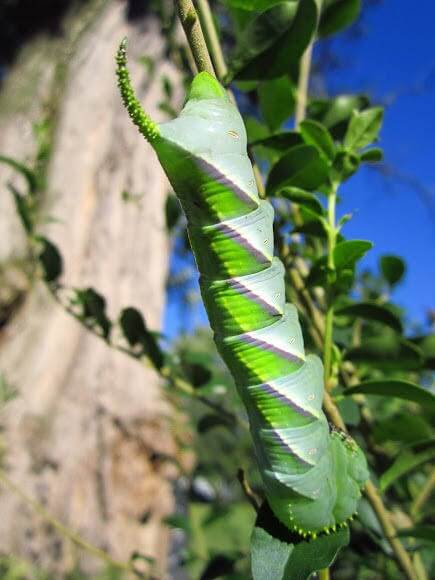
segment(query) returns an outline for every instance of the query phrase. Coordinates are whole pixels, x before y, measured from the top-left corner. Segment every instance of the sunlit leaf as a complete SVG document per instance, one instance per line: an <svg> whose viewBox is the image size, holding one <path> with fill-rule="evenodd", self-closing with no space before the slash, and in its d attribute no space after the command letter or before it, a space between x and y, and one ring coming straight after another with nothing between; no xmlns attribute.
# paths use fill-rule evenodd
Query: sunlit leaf
<svg viewBox="0 0 435 580"><path fill-rule="evenodd" d="M380 485L381 491L385 491L389 487L398 479L425 463L434 459L435 459L435 439L425 441L416 443L401 450L400 454L388 470L383 473L380 479Z"/></svg>
<svg viewBox="0 0 435 580"><path fill-rule="evenodd" d="M435 395L429 391L409 381L389 379L383 380L376 380L364 382L345 390L343 394L346 396L357 394L375 395L398 398L420 404L428 409L435 410Z"/></svg>

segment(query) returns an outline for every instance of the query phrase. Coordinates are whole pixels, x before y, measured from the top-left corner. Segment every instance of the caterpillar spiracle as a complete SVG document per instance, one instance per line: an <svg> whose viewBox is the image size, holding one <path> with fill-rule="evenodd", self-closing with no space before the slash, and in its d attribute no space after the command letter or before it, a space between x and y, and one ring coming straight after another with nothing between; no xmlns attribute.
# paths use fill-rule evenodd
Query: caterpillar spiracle
<svg viewBox="0 0 435 580"><path fill-rule="evenodd" d="M273 226L274 212L271 203L259 199L251 163L247 155L247 137L241 116L218 81L207 73L199 73L193 80L184 107L178 117L158 126L143 111L132 89L126 64L126 44L123 40L117 55L117 75L123 101L133 121L154 149L187 217L189 237L200 275L200 288L218 350L229 369L249 415L251 433L268 503L276 516L285 526L303 536L315 536L344 524L355 514L362 487L368 478L366 459L353 439L330 430L322 408L324 384L322 363L318 357L305 354L301 329L295 306L285 303L284 266L274 255Z"/></svg>

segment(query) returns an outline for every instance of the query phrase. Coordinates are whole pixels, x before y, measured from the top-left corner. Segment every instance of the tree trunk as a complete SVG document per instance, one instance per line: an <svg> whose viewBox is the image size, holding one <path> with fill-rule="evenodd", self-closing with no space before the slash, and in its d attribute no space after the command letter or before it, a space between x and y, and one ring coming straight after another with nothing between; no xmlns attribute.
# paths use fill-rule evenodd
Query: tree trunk
<svg viewBox="0 0 435 580"><path fill-rule="evenodd" d="M6 453L3 464L9 476L59 520L114 557L126 561L134 550L157 560L158 578L164 578L169 534L160 520L172 511L171 472L160 456L177 453L170 432L170 406L163 400L156 374L108 347L85 330L55 304L41 283L35 283L23 303L0 333L0 369L7 381L17 387L20 395L3 410ZM161 99L159 78L150 83L139 56L148 54L157 60L157 70L171 78L177 75L162 55L163 45L156 22L150 18L133 24L126 21L124 4L109 2L82 37L69 65L48 175L48 195L44 200L42 215L53 219L40 230L59 247L64 259L63 284L78 287L92 286L106 297L110 317L116 318L122 307L133 305L142 311L150 329L159 329L164 301L168 248L164 219L164 206L168 185L153 155L122 109L114 73L114 55L120 39L129 36L132 75L147 110L157 119L156 103ZM15 554L36 563L60 578L75 566L94 575L103 563L66 541L17 497L2 488L0 496L0 552ZM21 151L6 151L20 157Z"/></svg>

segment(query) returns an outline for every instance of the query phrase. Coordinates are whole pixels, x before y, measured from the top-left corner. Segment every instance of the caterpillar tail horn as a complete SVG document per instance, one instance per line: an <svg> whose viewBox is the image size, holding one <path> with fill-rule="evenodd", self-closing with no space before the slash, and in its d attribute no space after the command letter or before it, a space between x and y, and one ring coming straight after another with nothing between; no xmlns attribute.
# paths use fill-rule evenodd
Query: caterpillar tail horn
<svg viewBox="0 0 435 580"><path fill-rule="evenodd" d="M127 38L124 38L121 42L117 52L116 59L117 66L116 73L118 79L118 83L123 103L131 119L148 142L152 143L159 135L158 125L144 112L140 103L135 94L131 81L127 66Z"/></svg>

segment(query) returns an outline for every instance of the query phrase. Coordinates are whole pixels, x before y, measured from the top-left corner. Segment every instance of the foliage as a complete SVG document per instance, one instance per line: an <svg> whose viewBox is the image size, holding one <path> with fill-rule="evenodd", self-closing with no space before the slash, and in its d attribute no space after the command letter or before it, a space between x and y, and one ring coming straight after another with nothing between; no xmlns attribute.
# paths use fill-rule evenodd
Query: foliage
<svg viewBox="0 0 435 580"><path fill-rule="evenodd" d="M320 15L315 0L284 2L276 0L226 0L218 9L221 35L231 47L227 82L233 81L247 125L251 152L266 180L266 194L276 207L276 249L288 270L287 294L298 306L307 346L320 353L325 347L328 325L331 321L329 395L336 402L349 431L366 452L373 482L379 482L384 504L394 512L395 520L407 523L397 534L412 557L412 564L429 569L434 565L435 509L426 488L433 481L435 394L434 378L435 340L428 327L412 333L407 316L394 302L394 291L406 273L406 263L396 255L382 256L378 272L361 272L361 260L372 247L371 241L345 239L346 215L337 221L330 201L337 202L337 187L368 163L380 163L383 152L376 146L384 114L363 95L339 95L332 98L309 97L306 118L293 130L289 129L297 100L301 56L312 41L338 33L355 22L361 8L359 0L325 0ZM36 171L4 156L0 160L11 165L24 176L27 190L10 189L41 276L54 298L80 322L110 345L141 361L150 363L165 380L165 392L188 417L190 432L194 434L188 443L180 436L180 445L192 448L197 461L191 473L185 474L184 505L165 523L184 537L185 546L180 561L192 578L248 578L251 570L254 580L308 578L314 571L331 566L336 578L398 578L401 559L394 551L381 522L369 500L362 499L357 520L347 529L306 541L283 530L264 504L257 515L248 501L262 496L261 478L252 462L252 446L242 405L207 333L200 332L176 341L169 349L160 335L148 328L142 314L132 306L126 306L114 321L107 316L105 298L95 289L62 287L62 256L50 240L38 234L34 206ZM178 205L168 196L167 229L186 253L186 236ZM164 80L166 99L161 108L171 113L172 87ZM236 471L242 467L253 491L237 482ZM420 504L423 492L427 495L423 510Z"/></svg>

